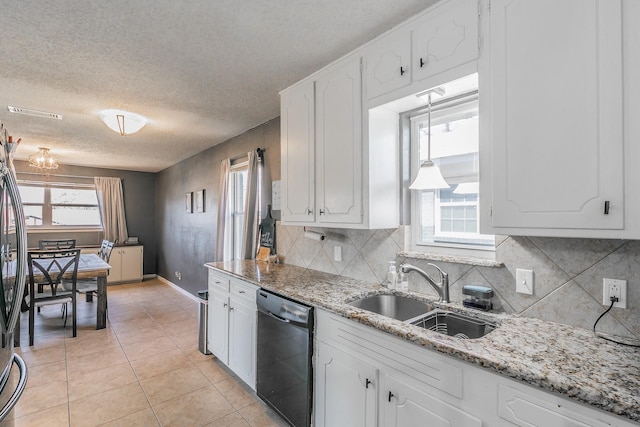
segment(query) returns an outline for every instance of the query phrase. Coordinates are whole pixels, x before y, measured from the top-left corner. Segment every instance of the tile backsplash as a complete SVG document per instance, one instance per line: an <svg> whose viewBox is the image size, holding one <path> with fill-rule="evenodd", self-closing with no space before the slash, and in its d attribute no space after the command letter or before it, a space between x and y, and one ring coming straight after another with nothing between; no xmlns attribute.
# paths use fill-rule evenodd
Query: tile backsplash
<svg viewBox="0 0 640 427"><path fill-rule="evenodd" d="M608 307L602 306L602 278L627 279L627 309L614 309L600 320L597 330L624 337L640 338L640 241L558 238L524 237L500 237L497 242L496 258L504 267L490 267L439 261L434 262L450 275L451 300L462 301L462 285L475 284L493 287L495 310L591 329L595 320ZM313 229L324 232L327 238L321 242L304 238L304 227L278 225L276 236L278 253L285 263L350 277L374 283L385 283L389 259L404 263L405 259L396 255L403 249L404 229L367 230ZM515 293L515 268L532 269L535 275L534 296ZM409 276L410 290L435 295L427 283L412 272ZM435 271L426 265L429 261L411 258L405 260L424 269L436 278ZM342 262L334 261L334 246L341 246Z"/></svg>

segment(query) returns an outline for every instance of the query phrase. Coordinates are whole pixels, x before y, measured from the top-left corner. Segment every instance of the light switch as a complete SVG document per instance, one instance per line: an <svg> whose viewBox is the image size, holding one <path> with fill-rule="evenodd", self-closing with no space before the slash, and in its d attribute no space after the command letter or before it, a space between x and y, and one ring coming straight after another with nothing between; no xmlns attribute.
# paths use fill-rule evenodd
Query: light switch
<svg viewBox="0 0 640 427"><path fill-rule="evenodd" d="M334 246L334 261L338 262L342 262L342 247L340 246Z"/></svg>
<svg viewBox="0 0 640 427"><path fill-rule="evenodd" d="M534 285L534 279L533 270L520 269L516 269L516 292L529 295L533 295Z"/></svg>

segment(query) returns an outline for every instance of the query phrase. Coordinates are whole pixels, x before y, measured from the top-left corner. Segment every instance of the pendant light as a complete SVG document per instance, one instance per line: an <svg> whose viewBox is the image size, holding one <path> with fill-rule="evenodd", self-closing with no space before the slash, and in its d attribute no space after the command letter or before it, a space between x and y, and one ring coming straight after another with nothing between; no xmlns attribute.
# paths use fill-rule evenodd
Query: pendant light
<svg viewBox="0 0 640 427"><path fill-rule="evenodd" d="M444 89L440 88L435 88L415 96L423 100L426 95L428 104L428 129L427 152L427 159L421 162L421 166L415 179L409 188L413 190L424 190L450 188L443 177L438 166L431 161L431 116L432 96L433 92L440 95L444 95Z"/></svg>

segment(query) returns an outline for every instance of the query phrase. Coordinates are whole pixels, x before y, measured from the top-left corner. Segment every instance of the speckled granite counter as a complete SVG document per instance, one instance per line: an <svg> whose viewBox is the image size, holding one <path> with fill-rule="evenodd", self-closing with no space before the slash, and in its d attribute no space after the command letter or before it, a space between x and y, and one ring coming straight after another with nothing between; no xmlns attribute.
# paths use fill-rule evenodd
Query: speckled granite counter
<svg viewBox="0 0 640 427"><path fill-rule="evenodd" d="M384 287L344 277L288 265L248 261L208 263L207 267L218 269L254 283L265 289L329 311L428 348L486 368L491 370L627 418L636 422L640 422L640 349L614 344L598 338L590 331L565 325L529 318L479 313L473 314L499 324L498 328L483 338L467 340L447 336L350 306L347 303L368 295L391 292ZM454 310L463 310L460 304L438 304L439 306ZM432 302L418 294L411 294L416 298Z"/></svg>

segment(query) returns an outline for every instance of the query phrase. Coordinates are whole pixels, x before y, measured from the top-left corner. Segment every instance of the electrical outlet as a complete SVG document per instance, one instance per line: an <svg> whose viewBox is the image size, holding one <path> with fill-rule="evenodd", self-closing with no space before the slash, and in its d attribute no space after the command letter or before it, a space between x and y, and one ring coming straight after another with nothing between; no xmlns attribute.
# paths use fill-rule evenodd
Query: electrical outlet
<svg viewBox="0 0 640 427"><path fill-rule="evenodd" d="M520 269L516 269L516 292L522 294L533 295L534 285L534 279L533 270Z"/></svg>
<svg viewBox="0 0 640 427"><path fill-rule="evenodd" d="M175 273L176 278L179 280L181 280L181 272L177 271Z"/></svg>
<svg viewBox="0 0 640 427"><path fill-rule="evenodd" d="M603 305L608 306L611 304L610 297L617 297L618 301L614 303L613 307L627 309L627 280L622 280L603 278Z"/></svg>

